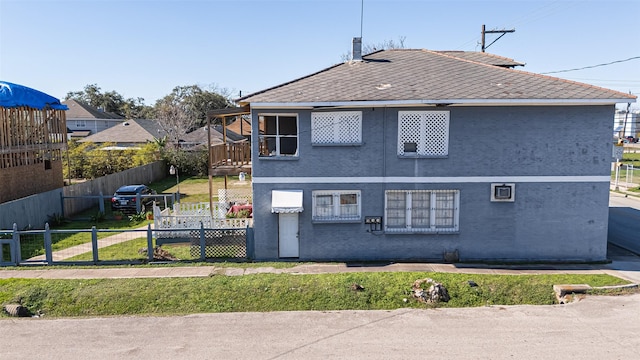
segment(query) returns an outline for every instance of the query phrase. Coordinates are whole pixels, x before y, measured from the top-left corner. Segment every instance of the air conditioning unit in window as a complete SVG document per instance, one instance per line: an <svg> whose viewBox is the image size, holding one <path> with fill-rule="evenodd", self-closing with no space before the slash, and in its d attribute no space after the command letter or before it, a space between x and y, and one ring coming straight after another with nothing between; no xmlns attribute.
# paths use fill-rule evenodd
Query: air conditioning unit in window
<svg viewBox="0 0 640 360"><path fill-rule="evenodd" d="M492 183L491 186L491 202L515 202L515 183Z"/></svg>

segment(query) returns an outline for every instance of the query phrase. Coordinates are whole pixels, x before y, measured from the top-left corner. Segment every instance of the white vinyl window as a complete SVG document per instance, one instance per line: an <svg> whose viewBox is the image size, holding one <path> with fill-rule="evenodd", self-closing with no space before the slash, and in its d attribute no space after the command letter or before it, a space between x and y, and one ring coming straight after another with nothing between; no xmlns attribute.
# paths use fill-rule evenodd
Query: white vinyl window
<svg viewBox="0 0 640 360"><path fill-rule="evenodd" d="M313 200L312 217L314 221L359 221L361 218L361 192L358 190L331 190L327 191L312 191Z"/></svg>
<svg viewBox="0 0 640 360"><path fill-rule="evenodd" d="M296 114L268 115L259 115L259 129L260 133L259 142L259 155L262 157L273 157L298 156L298 118Z"/></svg>
<svg viewBox="0 0 640 360"><path fill-rule="evenodd" d="M358 111L344 111L342 112L313 112L311 115L311 140L313 145L356 145L362 143L362 112Z"/></svg>
<svg viewBox="0 0 640 360"><path fill-rule="evenodd" d="M440 157L444 157L448 155L449 126L449 120L450 116L449 111L398 111L398 147L397 152L399 156Z"/></svg>
<svg viewBox="0 0 640 360"><path fill-rule="evenodd" d="M76 127L86 127L86 120L76 120Z"/></svg>
<svg viewBox="0 0 640 360"><path fill-rule="evenodd" d="M401 233L429 232L436 233L457 232L459 228L459 190L387 190L385 194L385 231Z"/></svg>

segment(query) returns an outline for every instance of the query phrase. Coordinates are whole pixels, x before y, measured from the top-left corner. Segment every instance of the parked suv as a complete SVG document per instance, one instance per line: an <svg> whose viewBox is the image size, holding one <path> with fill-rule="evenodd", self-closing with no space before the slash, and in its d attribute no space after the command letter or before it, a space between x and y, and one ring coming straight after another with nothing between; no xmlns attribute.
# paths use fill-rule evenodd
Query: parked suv
<svg viewBox="0 0 640 360"><path fill-rule="evenodd" d="M146 210L154 202L154 198L147 195L155 195L156 191L144 185L127 185L119 188L114 194L111 200L111 211L120 211L129 213L133 212L134 213L138 211L137 202L137 195L141 195L140 202L140 211Z"/></svg>

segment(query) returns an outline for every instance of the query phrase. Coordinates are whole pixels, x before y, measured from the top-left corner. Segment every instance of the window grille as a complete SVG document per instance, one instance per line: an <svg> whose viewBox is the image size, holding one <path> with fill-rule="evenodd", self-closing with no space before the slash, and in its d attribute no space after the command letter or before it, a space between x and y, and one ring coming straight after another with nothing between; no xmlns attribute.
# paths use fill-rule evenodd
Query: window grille
<svg viewBox="0 0 640 360"><path fill-rule="evenodd" d="M459 190L387 190L385 194L385 231L390 232L408 233L421 232L456 232L459 228Z"/></svg>
<svg viewBox="0 0 640 360"><path fill-rule="evenodd" d="M297 115L259 115L259 128L261 132L259 141L260 157L266 157L293 156L298 156L298 130Z"/></svg>
<svg viewBox="0 0 640 360"><path fill-rule="evenodd" d="M313 112L311 115L311 132L312 144L349 144L347 145L360 144L362 141L362 112L356 111L350 111L348 112Z"/></svg>
<svg viewBox="0 0 640 360"><path fill-rule="evenodd" d="M398 155L403 156L409 155L426 156L448 156L449 124L449 111L400 111L398 123Z"/></svg>
<svg viewBox="0 0 640 360"><path fill-rule="evenodd" d="M336 191L313 191L313 205L312 216L314 221L341 221L348 220L359 221L361 218L361 196L360 191L346 190L340 190Z"/></svg>

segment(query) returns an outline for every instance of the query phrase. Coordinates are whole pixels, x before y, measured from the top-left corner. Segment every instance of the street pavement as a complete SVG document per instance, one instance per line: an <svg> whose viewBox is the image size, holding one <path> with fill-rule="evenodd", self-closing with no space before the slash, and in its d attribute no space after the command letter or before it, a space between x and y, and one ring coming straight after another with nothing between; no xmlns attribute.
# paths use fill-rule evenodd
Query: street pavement
<svg viewBox="0 0 640 360"><path fill-rule="evenodd" d="M618 246L634 252L640 255L640 198L625 194L610 192L610 199L608 233L608 241Z"/></svg>
<svg viewBox="0 0 640 360"><path fill-rule="evenodd" d="M168 317L123 317L48 319L15 318L0 320L0 358L7 359L253 359L403 359L417 358L434 359L581 359L592 360L637 358L640 347L640 294L623 296L589 296L576 303L547 306L490 306L473 308L403 309L384 311L328 311L200 314Z"/></svg>

